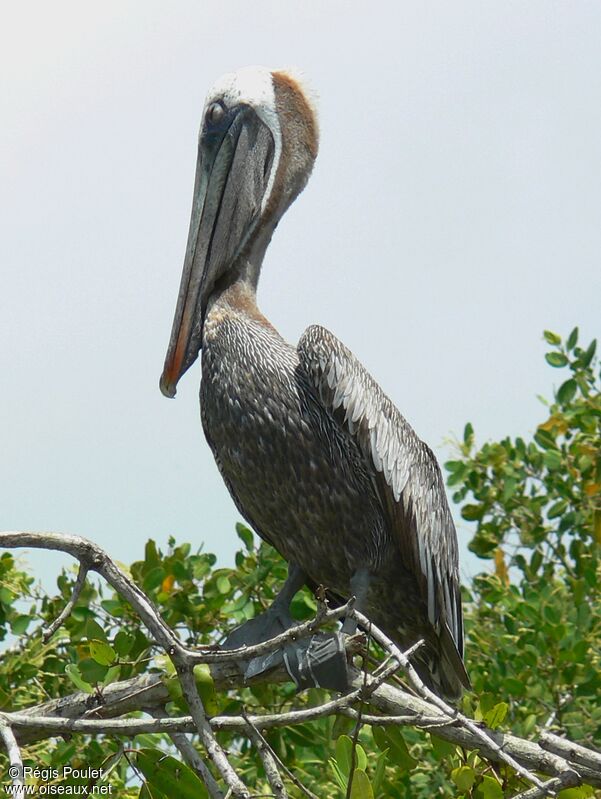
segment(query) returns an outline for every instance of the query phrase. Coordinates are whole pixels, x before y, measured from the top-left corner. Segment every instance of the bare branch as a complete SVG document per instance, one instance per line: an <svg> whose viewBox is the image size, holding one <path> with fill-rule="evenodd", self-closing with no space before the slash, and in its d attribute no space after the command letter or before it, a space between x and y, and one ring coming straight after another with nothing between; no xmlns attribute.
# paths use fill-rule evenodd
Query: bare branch
<svg viewBox="0 0 601 799"><path fill-rule="evenodd" d="M0 547L11 548L26 548L46 549L65 552L79 561L87 570L99 573L136 611L145 625L160 645L167 650L173 649L177 651L183 648L176 636L163 620L147 597L119 568L103 549L89 540L79 536L53 533L25 532L0 532Z"/></svg>
<svg viewBox="0 0 601 799"><path fill-rule="evenodd" d="M181 732L170 732L169 734L172 741L184 759L188 764L198 775L206 786L211 799L224 799L224 795L205 762L201 757L187 736ZM154 709L148 711L153 716L163 722L163 720ZM191 720L186 716L186 721L190 722L189 726L192 726Z"/></svg>
<svg viewBox="0 0 601 799"><path fill-rule="evenodd" d="M593 762L601 773L601 752L584 747L552 733L544 732L540 735L539 740L541 747L574 763L581 764L590 767Z"/></svg>
<svg viewBox="0 0 601 799"><path fill-rule="evenodd" d="M276 799L288 799L288 794L281 778L276 760L273 751L265 739L244 712L243 717L247 723L247 733L254 745L263 763L267 779Z"/></svg>
<svg viewBox="0 0 601 799"><path fill-rule="evenodd" d="M11 726L1 713L0 716L0 735L9 759L9 769L8 773L14 787L20 787L24 785L23 774L23 763L19 747Z"/></svg>
<svg viewBox="0 0 601 799"><path fill-rule="evenodd" d="M601 770L592 759L586 765L571 763L564 758L545 750L537 743L506 733L481 727L478 732L484 732L495 745L491 746L483 740L481 735L476 736L462 725L459 719L451 719L445 714L440 713L441 726L436 727L437 736L467 749L479 749L482 756L493 761L502 761L498 751L510 756L525 767L531 770L554 776L562 776L567 768L574 768L579 772L583 781L594 786L601 787ZM432 704L389 685L383 685L372 695L370 705L386 714L423 717L428 716L436 717L439 712Z"/></svg>
<svg viewBox="0 0 601 799"><path fill-rule="evenodd" d="M78 692L22 710L15 714L7 714L10 718L14 716L19 718L19 724L16 729L17 739L22 746L46 737L50 728L38 724L38 721L50 718L60 723L68 719L77 720L93 717L100 719L110 718L122 715L145 708L163 708L170 698L167 686L160 675L144 674L134 678L105 686L101 695ZM56 727L56 732L67 734L71 731L66 723L60 730Z"/></svg>
<svg viewBox="0 0 601 799"><path fill-rule="evenodd" d="M468 730L478 739L495 752L497 760L501 760L509 765L521 776L538 787L542 788L542 782L536 775L523 766L499 746L482 728L445 702L425 685L410 662L408 657L379 629L371 625L372 634L375 640L396 658L405 671L412 687L424 698L443 712L450 720L455 720ZM370 625L369 620L355 609L352 613L362 626Z"/></svg>
<svg viewBox="0 0 601 799"><path fill-rule="evenodd" d="M237 799L248 799L251 795L231 766L224 751L217 741L207 720L187 657L188 652L165 622L144 593L123 573L102 548L82 537L51 533L5 532L0 534L0 546L15 548L20 547L42 548L66 552L78 559L85 569L98 572L136 611L150 632L171 658L178 674L184 696L190 708L193 719L205 748L232 792Z"/></svg>
<svg viewBox="0 0 601 799"><path fill-rule="evenodd" d="M403 652L350 604L332 611L320 602L316 617L261 645L226 651L214 649L192 650L184 646L143 593L99 547L80 537L36 533L0 533L0 546L48 548L68 552L80 561L80 570L73 596L56 621L45 632L56 630L73 606L83 585L87 571L97 571L134 608L157 643L165 649L173 662L192 716L148 719L124 718L131 711L143 709L158 717L169 698L166 682L176 677L145 675L105 687L101 696L78 693L19 712L0 714L0 736L16 760L19 745L53 735L77 733L133 736L142 732L163 732L171 736L183 755L206 783L213 799L250 799L249 791L236 774L214 734L219 729L239 732L257 742L262 730L302 723L337 713L348 715L358 722L373 724L405 724L424 729L435 729L438 736L467 749L478 749L482 757L507 764L535 786L520 794L520 799L536 799L582 781L601 787L601 754L544 731L538 743L488 729L464 716L427 688L409 661L415 647ZM388 656L372 673L353 671L351 690L318 706L276 714L207 717L196 688L193 664L207 661L219 667L228 685L246 684L236 663L275 649L289 641L312 633L317 627L345 615L353 615L363 627L370 628L371 637L383 647ZM202 759L184 734L196 732L228 788L225 797ZM272 750L267 756L274 792L281 781L278 770L282 768L306 795L316 799L283 765ZM386 683L402 667L418 697ZM286 677L277 670L254 681L273 682ZM347 652L356 651L357 642L352 637L346 641ZM364 702L370 713L356 711L356 702ZM542 782L534 772L550 775L553 779ZM259 753L265 759L265 747Z"/></svg>
<svg viewBox="0 0 601 799"><path fill-rule="evenodd" d="M288 768L282 761L274 750L270 747L272 754L281 770L285 773L294 785L309 799L320 799L316 795L305 786Z"/></svg>
<svg viewBox="0 0 601 799"><path fill-rule="evenodd" d="M70 614L83 589L88 572L88 568L82 563L80 563L79 570L72 594L66 605L54 621L44 629L42 631L42 638L44 642L48 641Z"/></svg>
<svg viewBox="0 0 601 799"><path fill-rule="evenodd" d="M184 733L171 733L170 736L174 744L182 755L185 761L193 768L203 781L207 788L211 799L223 799L223 794L213 776L191 742Z"/></svg>
<svg viewBox="0 0 601 799"><path fill-rule="evenodd" d="M569 770L561 777L553 778L545 782L539 787L535 786L525 791L518 794L514 795L513 799L542 799L546 796L555 796L557 792L565 788L577 786L582 782L577 773L573 770Z"/></svg>
<svg viewBox="0 0 601 799"><path fill-rule="evenodd" d="M242 799L249 799L250 795L248 789L240 779L231 765L224 750L217 741L207 719L203 705L197 690L192 670L186 665L175 660L175 663L183 693L202 742L209 756L216 766L229 787L233 796Z"/></svg>
<svg viewBox="0 0 601 799"><path fill-rule="evenodd" d="M434 728L448 725L448 719L442 717L411 715L377 715L361 713L361 717L362 723L374 726L412 726L427 730ZM352 708L341 708L339 713L354 719L360 718L358 711Z"/></svg>

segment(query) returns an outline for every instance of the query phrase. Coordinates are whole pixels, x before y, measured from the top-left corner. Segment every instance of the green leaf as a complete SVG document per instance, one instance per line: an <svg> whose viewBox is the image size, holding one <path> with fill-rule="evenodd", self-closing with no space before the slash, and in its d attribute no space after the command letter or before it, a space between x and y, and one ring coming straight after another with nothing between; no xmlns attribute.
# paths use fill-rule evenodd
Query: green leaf
<svg viewBox="0 0 601 799"><path fill-rule="evenodd" d="M501 702L496 705L484 715L484 722L490 729L495 729L502 723L506 716L509 708L508 704L504 702Z"/></svg>
<svg viewBox="0 0 601 799"><path fill-rule="evenodd" d="M550 449L545 452L543 458L544 465L551 471L559 470L562 466L562 456L560 452L554 449Z"/></svg>
<svg viewBox="0 0 601 799"><path fill-rule="evenodd" d="M557 392L557 399L561 404L565 405L571 402L576 395L578 388L577 380L569 379L560 386Z"/></svg>
<svg viewBox="0 0 601 799"><path fill-rule="evenodd" d="M144 782L141 787L138 795L138 799L169 799L155 786L150 787L148 783Z"/></svg>
<svg viewBox="0 0 601 799"><path fill-rule="evenodd" d="M539 427L533 439L544 449L555 448L555 440L553 436L546 430L541 427Z"/></svg>
<svg viewBox="0 0 601 799"><path fill-rule="evenodd" d="M508 478L505 482L503 489L502 496L502 500L505 504L515 493L518 487L518 481L514 478Z"/></svg>
<svg viewBox="0 0 601 799"><path fill-rule="evenodd" d="M343 774L336 760L331 757L328 762L331 768L336 782L343 793L346 793L347 786L348 780Z"/></svg>
<svg viewBox="0 0 601 799"><path fill-rule="evenodd" d="M103 600L100 604L103 609L108 613L113 616L118 617L122 617L124 613L123 604L118 600Z"/></svg>
<svg viewBox="0 0 601 799"><path fill-rule="evenodd" d="M485 715L494 708L497 703L495 695L490 693L481 693L479 699L475 712L475 719L478 721L483 721Z"/></svg>
<svg viewBox="0 0 601 799"><path fill-rule="evenodd" d="M166 688L169 694L170 700L174 702L179 702L183 695L181 684L176 676L170 676L163 674L160 678L162 683Z"/></svg>
<svg viewBox="0 0 601 799"><path fill-rule="evenodd" d="M19 615L11 620L11 630L14 635L19 635L24 634L29 624L32 620L31 616L25 615Z"/></svg>
<svg viewBox="0 0 601 799"><path fill-rule="evenodd" d="M380 728L374 727L373 731L376 742L381 751L389 750L388 755L390 760L403 769L408 771L414 768L417 762L410 754L407 745L401 732L398 727L390 726ZM376 737L376 730L379 730L378 735L379 741Z"/></svg>
<svg viewBox="0 0 601 799"><path fill-rule="evenodd" d="M102 684L105 686L117 681L119 679L121 670L121 666L117 665L109 668L103 680L102 679Z"/></svg>
<svg viewBox="0 0 601 799"><path fill-rule="evenodd" d="M155 787L169 797L178 797L178 799L206 799L208 795L207 790L204 784L191 768L184 763L157 750L149 749L143 749L136 754L136 765L144 776L151 789Z"/></svg>
<svg viewBox="0 0 601 799"><path fill-rule="evenodd" d="M454 755L456 751L456 745L438 737L432 734L430 734L431 743L434 756L439 760Z"/></svg>
<svg viewBox="0 0 601 799"><path fill-rule="evenodd" d="M160 561L159 553L158 553L155 541L149 538L145 546L145 564L146 564L152 567L156 566Z"/></svg>
<svg viewBox="0 0 601 799"><path fill-rule="evenodd" d="M351 770L353 751L353 740L347 735L341 735L336 742L335 748L336 756L336 761L342 773L347 781ZM367 766L367 756L362 746L358 744L355 747L355 768L365 770Z"/></svg>
<svg viewBox="0 0 601 799"><path fill-rule="evenodd" d="M90 655L92 659L101 665L107 666L113 663L116 658L116 654L115 651L111 645L102 641L94 640L90 640L89 645Z"/></svg>
<svg viewBox="0 0 601 799"><path fill-rule="evenodd" d="M487 775L484 775L481 782L476 789L475 793L478 799L504 799L503 791L497 780Z"/></svg>
<svg viewBox="0 0 601 799"><path fill-rule="evenodd" d="M543 334L545 339L549 344L554 345L561 345L561 336L555 333L548 330L545 330Z"/></svg>
<svg viewBox="0 0 601 799"><path fill-rule="evenodd" d="M336 761L341 771L346 779L347 781L350 772L352 745L352 739L347 735L341 735L337 740L335 745Z"/></svg>
<svg viewBox="0 0 601 799"><path fill-rule="evenodd" d="M85 623L85 633L88 639L90 640L107 641L105 630L92 618L88 618Z"/></svg>
<svg viewBox="0 0 601 799"><path fill-rule="evenodd" d="M558 799L587 799L594 795L594 789L589 785L581 785L583 786L568 788L563 790L558 793Z"/></svg>
<svg viewBox="0 0 601 799"><path fill-rule="evenodd" d="M484 514L484 505L465 504L461 510L461 515L464 519L469 521L473 521L481 519Z"/></svg>
<svg viewBox="0 0 601 799"><path fill-rule="evenodd" d="M451 771L451 778L460 791L465 792L470 791L475 782L476 774L475 770L469 766L462 766Z"/></svg>
<svg viewBox="0 0 601 799"><path fill-rule="evenodd" d="M90 694L94 692L93 686L84 680L78 667L74 664L67 664L65 668L65 673L74 685L80 690Z"/></svg>
<svg viewBox="0 0 601 799"><path fill-rule="evenodd" d="M468 422L465 426L464 431L464 437L463 435L464 444L470 447L473 441L474 431L472 424Z"/></svg>
<svg viewBox="0 0 601 799"><path fill-rule="evenodd" d="M103 681L107 672L107 666L99 663L90 657L90 658L81 659L78 665L83 678L85 680L92 685Z"/></svg>
<svg viewBox="0 0 601 799"><path fill-rule="evenodd" d="M165 577L166 576L164 567L160 565L149 570L145 576L143 582L143 587L145 591L150 592L158 588L162 584Z"/></svg>
<svg viewBox="0 0 601 799"><path fill-rule="evenodd" d="M196 686L206 711L209 716L216 715L219 711L217 696L213 679L208 664L197 664L194 668L194 674Z"/></svg>
<svg viewBox="0 0 601 799"><path fill-rule="evenodd" d="M507 677L503 682L503 686L506 691L510 694L514 696L523 696L525 692L525 687L522 681L512 677Z"/></svg>
<svg viewBox="0 0 601 799"><path fill-rule="evenodd" d="M562 515L565 511L567 507L567 501L562 499L556 502L549 508L547 512L547 516L550 520L558 517Z"/></svg>
<svg viewBox="0 0 601 799"><path fill-rule="evenodd" d="M364 771L367 767L367 756L363 747L358 743L355 750L356 763L356 767Z"/></svg>
<svg viewBox="0 0 601 799"><path fill-rule="evenodd" d="M390 747L384 728L378 725L374 725L372 728L372 732L374 741L381 752L389 752Z"/></svg>
<svg viewBox="0 0 601 799"><path fill-rule="evenodd" d="M387 751L380 753L377 759L372 784L374 794L378 796L384 778L387 761Z"/></svg>
<svg viewBox="0 0 601 799"><path fill-rule="evenodd" d="M352 731L356 722L351 718L341 715L336 715L331 735L334 740L338 739L341 735L346 735Z"/></svg>
<svg viewBox="0 0 601 799"><path fill-rule="evenodd" d="M252 531L247 527L241 523L236 523L236 532L241 541L243 542L248 552L252 552L254 549L254 539Z"/></svg>
<svg viewBox="0 0 601 799"><path fill-rule="evenodd" d="M135 637L122 630L117 633L113 642L113 645L116 652L120 657L125 657L130 651L135 641Z"/></svg>
<svg viewBox="0 0 601 799"><path fill-rule="evenodd" d="M231 588L231 583L229 579L226 575L220 575L217 579L216 583L218 591L222 594L226 594L230 592Z"/></svg>
<svg viewBox="0 0 601 799"><path fill-rule="evenodd" d="M585 368L589 366L595 354L596 350L596 339L593 340L585 352L579 357L577 361L578 365Z"/></svg>
<svg viewBox="0 0 601 799"><path fill-rule="evenodd" d="M363 769L356 769L353 774L351 790L350 795L351 799L374 799L374 794L368 777L366 773Z"/></svg>
<svg viewBox="0 0 601 799"><path fill-rule="evenodd" d="M0 588L0 602L6 605L10 605L14 602L15 596L5 585Z"/></svg>
<svg viewBox="0 0 601 799"><path fill-rule="evenodd" d="M565 366L568 364L568 360L565 354L558 352L550 352L545 355L546 360L552 367L556 368L560 368Z"/></svg>
<svg viewBox="0 0 601 799"><path fill-rule="evenodd" d="M568 350L572 350L576 345L578 340L579 328L575 327L571 332L567 340L566 346Z"/></svg>

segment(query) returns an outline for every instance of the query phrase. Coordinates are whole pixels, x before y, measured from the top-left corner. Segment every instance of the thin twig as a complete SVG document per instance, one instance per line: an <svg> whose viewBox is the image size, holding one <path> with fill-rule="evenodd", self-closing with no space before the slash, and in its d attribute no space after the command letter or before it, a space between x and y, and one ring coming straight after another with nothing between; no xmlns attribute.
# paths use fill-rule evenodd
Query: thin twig
<svg viewBox="0 0 601 799"><path fill-rule="evenodd" d="M63 609L52 623L42 629L42 639L46 643L60 627L70 614L78 599L84 586L88 572L88 568L81 561L80 563L77 578L70 598Z"/></svg>
<svg viewBox="0 0 601 799"><path fill-rule="evenodd" d="M560 697L556 707L552 711L542 727L542 731L546 731L550 729L554 723L558 715L565 706L571 702L573 698L573 694L569 692L564 695L565 696Z"/></svg>
<svg viewBox="0 0 601 799"><path fill-rule="evenodd" d="M449 725L449 719L432 716L406 715L379 715L367 714L363 712L361 715L361 719L364 724L368 724L372 726L414 726L423 729L427 729ZM339 712L343 715L356 719L359 717L358 711L353 708L341 708Z"/></svg>
<svg viewBox="0 0 601 799"><path fill-rule="evenodd" d="M247 733L255 747L262 761L267 779L276 799L288 799L288 795L271 748L268 743L251 721L245 711L242 714L247 723Z"/></svg>
<svg viewBox="0 0 601 799"><path fill-rule="evenodd" d="M310 799L320 799L301 782L279 757L272 747L270 745L270 749L279 767L304 795ZM269 745L268 741L262 736L266 743Z"/></svg>
<svg viewBox="0 0 601 799"><path fill-rule="evenodd" d="M366 652L362 659L363 686L356 717L356 722L353 734L351 753L351 761L346 793L346 799L351 799L352 786L357 762L356 752L358 743L359 734L362 723L362 715L364 702L367 697L367 683L368 677L367 666L369 655L369 647L371 640L371 622L367 630L367 637ZM380 675L386 670L387 664L386 659L381 668L378 670Z"/></svg>
<svg viewBox="0 0 601 799"><path fill-rule="evenodd" d="M174 744L184 759L188 764L198 775L205 785L211 799L224 799L224 796L215 779L204 761L194 747L189 739L184 733L178 732L173 732L169 734ZM153 717L157 719L161 718L156 710L152 709L146 709Z"/></svg>
<svg viewBox="0 0 601 799"><path fill-rule="evenodd" d="M190 767L198 774L206 786L211 799L224 799L224 795L207 766L189 739L182 733L172 733L170 736L174 744Z"/></svg>

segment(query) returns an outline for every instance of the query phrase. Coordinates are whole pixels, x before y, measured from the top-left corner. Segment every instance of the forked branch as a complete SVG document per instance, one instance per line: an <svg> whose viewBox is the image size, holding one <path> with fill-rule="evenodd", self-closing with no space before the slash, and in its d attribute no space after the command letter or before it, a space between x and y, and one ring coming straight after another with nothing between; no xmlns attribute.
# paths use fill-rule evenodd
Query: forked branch
<svg viewBox="0 0 601 799"><path fill-rule="evenodd" d="M169 734L184 758L204 781L212 798L251 796L215 737L216 730L232 730L249 738L262 758L269 783L276 798L287 796L282 773L308 795L312 795L271 751L261 732L271 728L290 726L339 713L357 719L357 704L362 703L361 722L365 724L407 725L436 732L437 736L468 749L477 749L482 757L509 765L532 786L514 798L529 799L555 795L558 790L585 782L601 788L601 754L544 732L539 743L489 729L462 714L442 700L425 686L410 662L414 647L403 653L388 637L354 609L352 602L334 611L321 607L317 617L255 647L221 651L217 648L187 649L166 624L145 594L123 573L101 548L82 538L57 534L8 532L0 534L0 547L31 547L65 551L80 561L80 570L73 597L46 634L56 631L73 607L88 571L96 571L132 606L152 636L170 656L190 711L189 716L169 717L164 712L170 697L165 676L145 675L105 687L101 704L90 706L90 695L79 693L18 712L0 713L0 736L12 762L20 763L19 745L60 734L100 734L131 737L141 733L161 732ZM210 663L227 672L227 686L244 684L242 675L236 672L236 661L277 649L292 638L299 638L344 615L354 615L361 626L370 628L370 636L386 651L386 662L369 675L355 670L350 690L315 707L272 714L207 717L194 680L193 667L198 662ZM226 788L225 794L184 733L196 733ZM417 696L391 685L386 681L401 668ZM261 678L272 683L286 678L276 671ZM127 715L135 710L144 710L151 718L132 718ZM355 652L357 643L349 638L346 651ZM552 778L543 782L538 774L544 774Z"/></svg>

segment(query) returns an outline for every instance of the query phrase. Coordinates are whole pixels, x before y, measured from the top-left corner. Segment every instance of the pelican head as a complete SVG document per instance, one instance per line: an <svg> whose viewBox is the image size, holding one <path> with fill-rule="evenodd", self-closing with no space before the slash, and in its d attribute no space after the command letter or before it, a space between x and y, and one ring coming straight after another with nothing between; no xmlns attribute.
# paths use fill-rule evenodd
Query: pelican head
<svg viewBox="0 0 601 799"><path fill-rule="evenodd" d="M262 67L248 67L221 77L209 92L203 110L190 226L182 277L173 326L160 387L165 396L174 397L178 380L195 361L201 348L203 324L209 298L216 287L243 276L255 287L264 253L279 219L305 186L317 155L318 133L316 116L311 103L298 81L288 72L272 71Z"/></svg>

